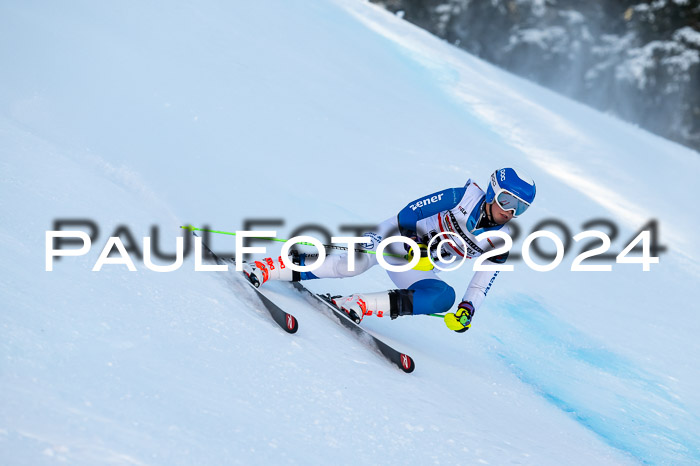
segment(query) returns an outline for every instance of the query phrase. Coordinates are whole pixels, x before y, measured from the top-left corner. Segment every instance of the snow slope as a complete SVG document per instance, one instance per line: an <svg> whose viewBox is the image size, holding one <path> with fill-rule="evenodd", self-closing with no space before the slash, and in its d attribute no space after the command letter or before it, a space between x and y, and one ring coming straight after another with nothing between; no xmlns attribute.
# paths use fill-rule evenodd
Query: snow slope
<svg viewBox="0 0 700 466"><path fill-rule="evenodd" d="M359 463L690 464L700 462L700 321L695 304L700 271L695 241L700 221L685 203L700 172L698 154L581 106L495 68L366 3L347 0L307 2L181 2L17 2L0 4L0 60L5 64L0 85L0 247L3 311L0 315L0 458L4 464L86 464ZM233 232L247 219L283 218L282 238L307 222L318 222L337 234L343 224L372 224L390 216L414 198L474 178L484 186L491 171L501 165L518 165L532 174L539 190L535 206L517 222L525 234L542 219L557 217L577 234L591 218L612 219L621 230L611 249L618 253L649 219L659 219L661 241L668 249L648 273L636 265L614 264L612 272L576 273L567 270L578 250L576 245L556 270L540 274L515 261L516 272L501 274L467 335L449 333L439 319L424 317L367 321L363 324L415 358L417 369L411 376L395 370L281 283L272 285L266 293L298 317L301 329L293 337L279 330L245 287L226 274L195 273L191 256L177 273L155 273L138 261L136 273L114 264L90 271L110 233L125 224L138 242L157 224L163 249L173 252L180 225L190 223ZM101 232L88 256L60 259L52 272L45 272L44 233L60 218L89 218L98 223ZM312 289L342 293L386 289L392 285L380 268L350 280L312 282ZM471 272L466 268L441 276L462 294ZM214 250L233 250L231 237L213 237Z"/></svg>

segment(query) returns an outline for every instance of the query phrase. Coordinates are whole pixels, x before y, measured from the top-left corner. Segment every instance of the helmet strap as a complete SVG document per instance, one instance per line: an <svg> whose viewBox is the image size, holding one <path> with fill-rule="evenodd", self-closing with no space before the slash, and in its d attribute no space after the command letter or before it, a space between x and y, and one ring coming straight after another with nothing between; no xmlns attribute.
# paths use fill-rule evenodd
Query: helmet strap
<svg viewBox="0 0 700 466"><path fill-rule="evenodd" d="M481 214L476 226L477 229L482 228L490 228L498 225L492 220L492 204L487 203L484 201L482 205Z"/></svg>
<svg viewBox="0 0 700 466"><path fill-rule="evenodd" d="M485 214L486 212L487 219L490 223L494 223L493 220L492 210L495 200L490 203L486 203L484 208Z"/></svg>

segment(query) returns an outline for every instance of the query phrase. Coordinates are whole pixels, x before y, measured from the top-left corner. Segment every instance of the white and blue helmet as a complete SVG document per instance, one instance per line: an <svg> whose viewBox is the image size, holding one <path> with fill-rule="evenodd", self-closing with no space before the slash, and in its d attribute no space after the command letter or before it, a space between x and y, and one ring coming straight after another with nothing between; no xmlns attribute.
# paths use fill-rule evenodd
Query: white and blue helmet
<svg viewBox="0 0 700 466"><path fill-rule="evenodd" d="M531 177L521 170L517 170L513 168L503 168L495 171L491 176L490 182L486 194L486 202L490 203L495 200L504 211L513 210L513 216L516 217L524 213L534 200L536 192L535 184Z"/></svg>

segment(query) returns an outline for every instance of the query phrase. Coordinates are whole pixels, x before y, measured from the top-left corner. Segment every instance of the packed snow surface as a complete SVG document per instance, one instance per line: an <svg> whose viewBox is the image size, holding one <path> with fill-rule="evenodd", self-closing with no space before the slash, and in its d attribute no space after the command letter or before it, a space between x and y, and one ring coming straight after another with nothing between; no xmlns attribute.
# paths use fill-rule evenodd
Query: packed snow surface
<svg viewBox="0 0 700 466"><path fill-rule="evenodd" d="M700 171L698 154L563 98L495 68L366 3L353 0L204 2L3 2L0 6L0 249L3 310L0 316L0 461L4 464L281 464L565 464L638 463L697 464L700 460L700 318L698 314L698 218L694 191ZM533 207L519 219L514 253L540 221L555 218L565 226L544 225L572 246L555 270L538 273L516 258L514 272L501 272L468 333L456 335L435 317L366 318L362 325L414 358L417 370L409 375L397 370L283 283L269 285L265 293L299 319L299 333L289 336L273 323L252 291L231 273L195 272L191 253L177 272L156 273L135 258L136 272L114 263L92 272L101 250L114 231L141 250L143 236L157 237L160 249L172 254L183 224L235 232L248 220L279 219L284 224L251 226L287 237L304 224L321 224L334 235L349 235L342 225L371 225L391 216L415 198L474 179L484 188L493 169L514 164L536 179L538 195ZM52 273L45 271L45 235L57 219L90 219L100 228L88 255L56 259ZM583 248L571 236L595 228L612 236L611 272L571 272L570 265ZM614 258L651 219L659 223L660 262L644 273L640 264L615 264ZM376 268L358 278L308 282L312 290L339 294L392 288L384 270ZM442 276L462 296L471 274L471 264ZM211 235L212 248L220 252L235 249L232 236Z"/></svg>

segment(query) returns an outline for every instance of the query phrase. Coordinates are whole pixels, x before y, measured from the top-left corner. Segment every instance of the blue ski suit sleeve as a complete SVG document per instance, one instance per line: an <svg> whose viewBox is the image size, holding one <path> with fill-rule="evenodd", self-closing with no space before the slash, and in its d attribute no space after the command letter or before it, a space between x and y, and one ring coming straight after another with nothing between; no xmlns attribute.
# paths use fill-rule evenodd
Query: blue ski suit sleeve
<svg viewBox="0 0 700 466"><path fill-rule="evenodd" d="M466 188L463 187L459 188L449 188L418 199L410 203L399 212L398 217L398 223L401 234L405 236L414 236L416 231L416 225L418 221L424 219L453 208L457 205L464 195Z"/></svg>

